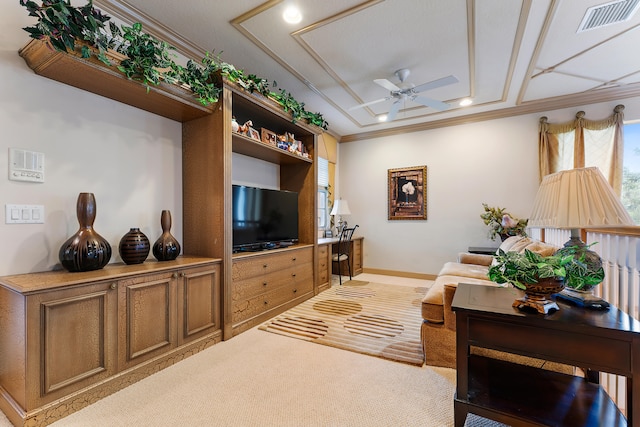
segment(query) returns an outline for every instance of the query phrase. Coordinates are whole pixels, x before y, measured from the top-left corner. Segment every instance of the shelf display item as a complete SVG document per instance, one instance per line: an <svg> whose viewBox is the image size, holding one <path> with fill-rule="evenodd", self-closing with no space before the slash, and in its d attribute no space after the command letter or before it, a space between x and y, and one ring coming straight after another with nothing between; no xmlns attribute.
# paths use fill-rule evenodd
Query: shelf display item
<svg viewBox="0 0 640 427"><path fill-rule="evenodd" d="M154 257L159 261L168 261L176 259L180 253L181 248L179 243L175 237L171 235L170 231L172 223L171 214L169 210L163 210L161 214L161 224L163 232L161 236L155 242L152 249Z"/></svg>
<svg viewBox="0 0 640 427"><path fill-rule="evenodd" d="M95 231L93 227L96 215L96 203L94 193L80 193L77 200L77 216L79 224L79 228L77 232L66 241L64 242L59 251L59 259L63 267L69 271L74 272L78 272L96 270L103 268L109 261L111 257L112 251L111 247L107 240Z"/></svg>
<svg viewBox="0 0 640 427"><path fill-rule="evenodd" d="M119 243L119 253L124 263L129 264L139 264L144 262L147 258L150 251L150 242L146 235L137 228L131 228L129 232L122 237Z"/></svg>

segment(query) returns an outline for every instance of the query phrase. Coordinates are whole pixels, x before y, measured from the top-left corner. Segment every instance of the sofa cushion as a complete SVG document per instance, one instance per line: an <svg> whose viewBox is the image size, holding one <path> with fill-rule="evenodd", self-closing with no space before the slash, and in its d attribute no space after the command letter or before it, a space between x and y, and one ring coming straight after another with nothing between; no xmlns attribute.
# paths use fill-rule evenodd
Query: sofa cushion
<svg viewBox="0 0 640 427"><path fill-rule="evenodd" d="M438 276L445 275L467 277L481 279L487 279L488 269L489 267L485 265L470 264L455 262L446 262L438 274Z"/></svg>
<svg viewBox="0 0 640 427"><path fill-rule="evenodd" d="M436 323L440 324L444 322L444 286L448 284L457 286L458 283L468 283L495 286L500 286L496 283L491 281L468 277L464 277L455 275L439 275L422 300L422 315L423 319L431 323Z"/></svg>

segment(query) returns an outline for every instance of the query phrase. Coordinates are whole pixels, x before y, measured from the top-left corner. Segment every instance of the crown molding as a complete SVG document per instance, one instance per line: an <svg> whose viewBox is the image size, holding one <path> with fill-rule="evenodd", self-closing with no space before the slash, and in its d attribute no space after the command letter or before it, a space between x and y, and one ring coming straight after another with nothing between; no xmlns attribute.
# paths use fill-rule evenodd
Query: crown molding
<svg viewBox="0 0 640 427"><path fill-rule="evenodd" d="M502 109L483 112L416 124L394 128L346 135L340 138L339 142L344 143L398 135L434 129L509 117L514 116L547 111L611 101L640 96L640 83L616 88L593 91L577 94L561 96L525 102L517 106Z"/></svg>

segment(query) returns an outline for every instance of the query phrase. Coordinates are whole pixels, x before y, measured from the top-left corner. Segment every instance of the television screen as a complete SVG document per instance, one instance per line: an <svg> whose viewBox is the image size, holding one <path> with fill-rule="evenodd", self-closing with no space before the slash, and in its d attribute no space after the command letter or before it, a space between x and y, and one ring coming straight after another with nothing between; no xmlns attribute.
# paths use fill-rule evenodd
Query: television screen
<svg viewBox="0 0 640 427"><path fill-rule="evenodd" d="M288 191L264 189L237 185L233 185L232 196L233 250L248 249L256 249L276 247L283 243L292 243L298 241L298 193Z"/></svg>

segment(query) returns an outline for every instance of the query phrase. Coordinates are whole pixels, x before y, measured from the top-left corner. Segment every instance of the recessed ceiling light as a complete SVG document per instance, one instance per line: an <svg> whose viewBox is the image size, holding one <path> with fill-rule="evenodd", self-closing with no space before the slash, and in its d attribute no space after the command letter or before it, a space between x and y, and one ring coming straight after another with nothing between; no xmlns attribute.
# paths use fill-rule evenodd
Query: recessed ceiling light
<svg viewBox="0 0 640 427"><path fill-rule="evenodd" d="M383 115L378 116L378 120L379 122L383 122L387 121L387 115L385 114L381 114Z"/></svg>
<svg viewBox="0 0 640 427"><path fill-rule="evenodd" d="M471 105L473 101L469 98L464 98L466 99L461 100L459 104L461 106L467 106Z"/></svg>
<svg viewBox="0 0 640 427"><path fill-rule="evenodd" d="M283 14L283 18L287 23L292 24L296 24L302 21L302 15L300 10L296 7L296 6L292 5L286 8Z"/></svg>

